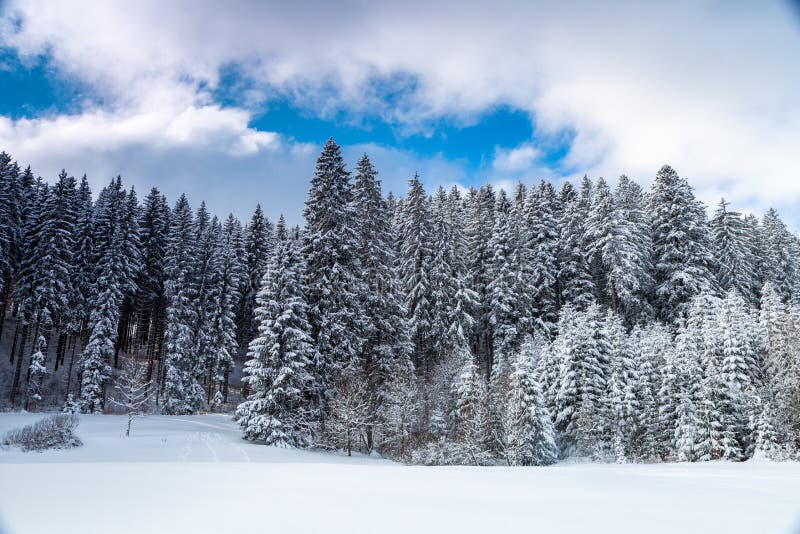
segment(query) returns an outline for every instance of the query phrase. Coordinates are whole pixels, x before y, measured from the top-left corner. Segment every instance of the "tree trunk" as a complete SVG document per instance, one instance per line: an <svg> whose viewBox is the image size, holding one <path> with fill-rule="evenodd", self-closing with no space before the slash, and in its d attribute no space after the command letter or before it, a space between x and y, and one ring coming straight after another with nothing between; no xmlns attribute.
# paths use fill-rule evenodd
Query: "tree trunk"
<svg viewBox="0 0 800 534"><path fill-rule="evenodd" d="M68 367L65 397L65 403L69 396L71 388L71 381L76 351L80 334L80 331L78 335L79 336L75 336L72 341L72 346L70 362Z"/></svg>
<svg viewBox="0 0 800 534"><path fill-rule="evenodd" d="M53 372L57 372L58 369L62 359L65 340L65 333L59 333L59 335L56 350L54 369Z"/></svg>
<svg viewBox="0 0 800 534"><path fill-rule="evenodd" d="M10 395L10 402L13 407L15 405L16 397L18 393L21 374L21 370L23 357L23 348L25 345L25 341L27 337L29 329L29 324L24 324L22 331L22 340L20 344L20 348L16 364Z"/></svg>
<svg viewBox="0 0 800 534"><path fill-rule="evenodd" d="M17 345L19 332L19 320L17 320L15 325L14 336L10 352L9 363L13 365Z"/></svg>

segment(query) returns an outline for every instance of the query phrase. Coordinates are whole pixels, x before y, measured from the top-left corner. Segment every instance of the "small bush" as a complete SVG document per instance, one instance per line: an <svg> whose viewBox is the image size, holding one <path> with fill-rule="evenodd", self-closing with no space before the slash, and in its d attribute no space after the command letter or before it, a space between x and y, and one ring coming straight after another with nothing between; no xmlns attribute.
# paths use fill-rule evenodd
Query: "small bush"
<svg viewBox="0 0 800 534"><path fill-rule="evenodd" d="M483 466L492 465L497 463L490 453L456 442L452 442L441 439L437 441L429 443L413 451L411 459L411 464L430 466Z"/></svg>
<svg viewBox="0 0 800 534"><path fill-rule="evenodd" d="M75 414L61 413L53 415L21 428L9 431L2 440L3 446L17 447L24 451L43 451L49 449L66 449L82 445L81 441L74 432L80 421Z"/></svg>

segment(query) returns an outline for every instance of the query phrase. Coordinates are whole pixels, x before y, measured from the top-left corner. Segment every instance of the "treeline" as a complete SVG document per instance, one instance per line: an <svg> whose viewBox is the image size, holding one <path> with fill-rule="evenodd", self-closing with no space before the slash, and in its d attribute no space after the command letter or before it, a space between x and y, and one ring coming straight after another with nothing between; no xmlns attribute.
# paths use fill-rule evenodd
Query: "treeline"
<svg viewBox="0 0 800 534"><path fill-rule="evenodd" d="M231 215L222 222L209 214L204 205L193 211L184 195L170 208L164 196L154 187L140 203L133 188L126 189L117 176L93 199L85 176L79 181L63 171L51 186L1 153L0 160L0 349L11 366L0 367L6 389L3 400L9 407L43 408L67 401L87 412L103 411L120 357L133 355L147 362L146 380L153 384L156 402L165 413L189 413L227 402L234 359L254 335L253 312L256 292L274 243L274 228L258 206L246 227Z"/></svg>
<svg viewBox="0 0 800 534"><path fill-rule="evenodd" d="M338 146L330 139L320 155L307 199L304 228L288 228L282 217L274 228L259 209L244 228L232 215L221 223L202 207L193 212L184 196L171 208L155 188L142 203L116 179L93 201L87 185L63 174L50 186L4 156L0 163L0 233L3 317L14 321L8 357L14 364L8 396L11 405L38 406L46 379L66 363L65 384L55 388L74 409L102 411L121 353L144 360L160 411L176 414L193 413L241 399L235 414L246 438L272 444L356 449L427 464L545 464L573 454L623 461L746 459L759 452L777 458L796 454L800 429L800 362L797 331L800 324L800 243L772 209L762 219L733 212L723 200L710 220L686 181L665 165L648 192L623 175L613 189L603 180L518 187L511 193L493 188L438 190L430 197L415 175L404 198L383 197L377 173L366 156L348 173ZM235 361L243 360L241 395L229 400Z"/></svg>

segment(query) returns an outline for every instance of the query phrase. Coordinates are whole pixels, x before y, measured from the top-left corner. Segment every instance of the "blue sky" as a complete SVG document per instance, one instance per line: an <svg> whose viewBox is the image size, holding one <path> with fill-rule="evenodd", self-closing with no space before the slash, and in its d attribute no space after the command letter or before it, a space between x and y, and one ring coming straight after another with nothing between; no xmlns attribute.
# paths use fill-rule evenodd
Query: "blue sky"
<svg viewBox="0 0 800 534"><path fill-rule="evenodd" d="M689 178L701 199L712 205L723 195L744 211L761 211L774 204L796 225L800 218L793 207L800 198L800 163L795 153L800 145L800 21L788 2L680 2L659 6L626 1L602 8L590 1L557 7L545 2L466 2L459 14L451 13L446 2L322 3L234 2L222 10L212 2L173 3L9 0L0 4L0 146L47 179L64 167L75 176L87 173L95 190L118 173L142 192L156 184L172 199L185 190L194 204L204 198L219 215L232 211L244 219L259 201L274 218L281 211L298 224L314 160L324 140L334 135L352 166L362 151L371 154L389 191L403 193L407 178L418 171L427 187L489 183L506 188L516 181L563 180L584 175L613 179L624 172L646 185L664 162Z"/></svg>

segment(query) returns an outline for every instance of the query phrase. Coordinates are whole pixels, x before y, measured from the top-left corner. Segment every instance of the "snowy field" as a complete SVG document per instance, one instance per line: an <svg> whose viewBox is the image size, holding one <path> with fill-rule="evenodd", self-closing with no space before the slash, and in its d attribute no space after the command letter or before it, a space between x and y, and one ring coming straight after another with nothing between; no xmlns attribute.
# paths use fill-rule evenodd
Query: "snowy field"
<svg viewBox="0 0 800 534"><path fill-rule="evenodd" d="M769 533L800 532L800 464L776 464L767 462L645 465L562 464L544 468L448 468L408 467L373 458L271 448L241 441L235 425L225 416L154 417L136 421L131 438L124 438L124 416L82 416L78 432L86 445L78 449L40 453L0 450L0 515L6 534L187 532L192 534L233 532L352 533L635 532ZM42 417L37 414L0 414L0 434Z"/></svg>

